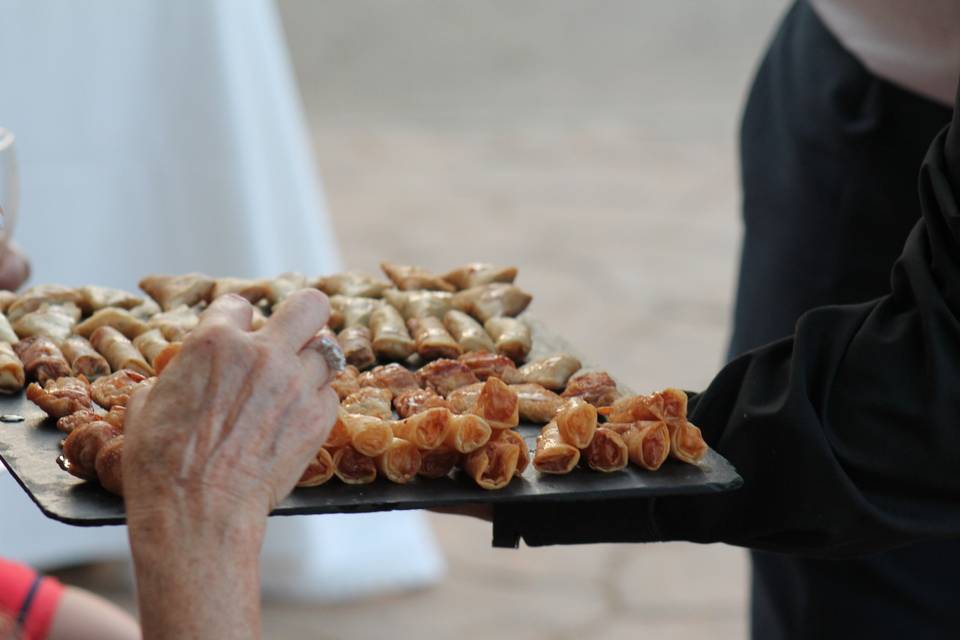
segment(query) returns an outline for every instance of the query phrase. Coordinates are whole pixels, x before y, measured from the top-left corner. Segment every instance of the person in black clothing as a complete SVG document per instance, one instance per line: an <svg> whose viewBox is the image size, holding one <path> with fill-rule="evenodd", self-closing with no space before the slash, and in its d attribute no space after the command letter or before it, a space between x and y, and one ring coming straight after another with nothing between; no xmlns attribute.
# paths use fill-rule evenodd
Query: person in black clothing
<svg viewBox="0 0 960 640"><path fill-rule="evenodd" d="M875 77L837 42L806 4L800 3L789 12L760 68L745 111L741 140L745 233L731 353L734 357L703 393L691 398L690 414L713 448L733 462L745 480L742 489L725 495L582 503L560 510L528 504L497 506L494 511L494 545L515 547L521 538L529 545L676 540L729 543L753 549L752 631L755 638L944 638L960 633L960 380L960 108L954 111L952 128L938 134L951 118L949 110Z"/></svg>

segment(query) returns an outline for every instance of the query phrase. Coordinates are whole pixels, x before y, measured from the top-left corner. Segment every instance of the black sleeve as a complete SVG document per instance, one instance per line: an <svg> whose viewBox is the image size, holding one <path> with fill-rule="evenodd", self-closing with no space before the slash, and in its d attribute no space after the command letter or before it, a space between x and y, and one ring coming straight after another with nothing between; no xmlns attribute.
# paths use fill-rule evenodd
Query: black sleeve
<svg viewBox="0 0 960 640"><path fill-rule="evenodd" d="M838 557L895 547L919 540L960 536L960 207L960 107L951 126L934 140L920 172L921 219L912 231L891 276L891 294L866 304L818 308L802 316L792 337L745 354L725 367L691 407L690 420L702 428L709 443L736 466L746 482L740 490L720 495L592 502L560 505L520 505L497 507L494 519L494 545L514 547L521 536L529 545L666 540L729 543L753 548Z"/></svg>

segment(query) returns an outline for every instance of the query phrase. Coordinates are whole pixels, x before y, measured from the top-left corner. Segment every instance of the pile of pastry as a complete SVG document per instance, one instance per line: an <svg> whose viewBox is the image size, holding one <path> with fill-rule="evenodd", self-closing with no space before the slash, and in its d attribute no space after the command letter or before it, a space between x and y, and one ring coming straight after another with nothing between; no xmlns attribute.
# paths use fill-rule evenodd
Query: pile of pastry
<svg viewBox="0 0 960 640"><path fill-rule="evenodd" d="M241 295L254 304L256 329L289 293L305 287L319 288L331 297L331 317L324 331L337 339L349 364L332 382L341 400L339 417L327 441L301 479L300 486L317 486L335 477L348 484L367 484L380 477L401 484L418 477L439 478L459 468L484 489L501 489L531 464L542 473L567 473L579 467L612 472L631 463L656 471L668 456L694 464L707 452L699 430L686 420L686 395L672 388L649 396L622 396L613 379L602 371L582 371L578 359L563 353L527 362L533 343L530 327L519 316L533 298L514 284L516 268L473 263L440 276L419 267L383 263L386 279L350 272L314 279L290 273L271 279L210 278L199 274L145 277L139 285L149 298L102 287L37 286L20 294L0 293L0 391L18 392L28 380L27 397L58 421L56 426L67 434L59 462L66 471L120 494L124 411L129 396L176 357L184 336L198 323L199 315L211 300L229 293ZM533 454L515 428L522 422L543 425Z"/></svg>

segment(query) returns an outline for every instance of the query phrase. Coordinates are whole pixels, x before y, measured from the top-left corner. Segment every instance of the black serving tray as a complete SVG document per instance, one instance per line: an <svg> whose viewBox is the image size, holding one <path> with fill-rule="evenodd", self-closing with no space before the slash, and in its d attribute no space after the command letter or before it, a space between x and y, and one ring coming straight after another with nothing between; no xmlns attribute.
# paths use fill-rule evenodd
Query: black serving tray
<svg viewBox="0 0 960 640"><path fill-rule="evenodd" d="M485 491L463 474L456 472L447 478L435 479L418 478L408 485L397 485L380 478L372 485L344 485L335 478L320 487L296 489L270 515L292 515L364 512L445 507L475 503L567 501L718 493L738 488L743 482L732 465L711 449L697 467L669 460L655 473L631 466L619 472L601 473L581 468L565 476L541 475L530 466L521 478L515 478L507 488L496 491ZM125 524L123 500L107 492L94 483L83 481L63 471L56 462L64 436L37 406L20 394L0 399L0 415L19 415L25 419L21 422L0 422L0 459L28 495L47 517L72 525L95 526ZM569 349L563 341L550 334L538 322L528 319L534 330L534 359ZM540 426L536 425L520 425L519 429L532 452Z"/></svg>

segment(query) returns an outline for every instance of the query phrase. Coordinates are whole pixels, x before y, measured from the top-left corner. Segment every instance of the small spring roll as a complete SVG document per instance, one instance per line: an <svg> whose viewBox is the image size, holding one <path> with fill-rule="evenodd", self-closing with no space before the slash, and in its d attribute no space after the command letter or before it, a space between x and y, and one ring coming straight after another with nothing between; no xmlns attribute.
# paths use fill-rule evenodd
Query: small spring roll
<svg viewBox="0 0 960 640"><path fill-rule="evenodd" d="M421 267L417 266L393 264L385 261L381 263L381 268L387 277L401 290L435 290L451 292L455 290L455 287L441 278L432 274Z"/></svg>
<svg viewBox="0 0 960 640"><path fill-rule="evenodd" d="M658 421L643 421L632 423L605 423L604 427L615 431L620 434L628 448L630 462L648 470L657 471L671 453L671 438L669 430L665 422Z"/></svg>
<svg viewBox="0 0 960 640"><path fill-rule="evenodd" d="M396 308L407 321L413 318L434 317L442 319L451 308L452 294L438 291L399 291L395 289L391 289L384 292L384 297L388 303Z"/></svg>
<svg viewBox="0 0 960 640"><path fill-rule="evenodd" d="M275 307L288 297L293 292L307 287L308 285L306 277L300 273L294 272L288 272L278 276L273 279L265 281L268 291L267 299L271 306Z"/></svg>
<svg viewBox="0 0 960 640"><path fill-rule="evenodd" d="M43 336L36 336L19 341L13 346L23 365L27 379L34 379L42 385L48 380L72 375L72 370L59 347L50 338Z"/></svg>
<svg viewBox="0 0 960 640"><path fill-rule="evenodd" d="M502 283L513 283L517 274L517 268L510 266L506 267L485 263L469 263L444 275L443 279L461 290L497 282Z"/></svg>
<svg viewBox="0 0 960 640"><path fill-rule="evenodd" d="M516 473L518 460L520 452L515 443L496 440L491 440L484 446L465 456L463 463L464 471L482 488L488 490L502 489L508 485Z"/></svg>
<svg viewBox="0 0 960 640"><path fill-rule="evenodd" d="M110 326L101 326L90 337L90 341L94 348L104 356L114 371L119 371L123 369L129 369L148 377L155 375L154 370L141 354L139 350L122 333Z"/></svg>
<svg viewBox="0 0 960 640"><path fill-rule="evenodd" d="M495 346L489 335L483 327L469 315L459 310L454 309L447 312L444 317L444 326L461 347L465 353L474 352L495 352Z"/></svg>
<svg viewBox="0 0 960 640"><path fill-rule="evenodd" d="M392 428L392 422L371 416L355 415L345 413L340 417L350 436L351 446L363 455L374 457L384 452L394 437L394 432Z"/></svg>
<svg viewBox="0 0 960 640"><path fill-rule="evenodd" d="M69 337L62 343L61 348L64 356L70 365L74 375L82 375L92 381L111 373L110 366L104 357L96 351L86 338L75 335Z"/></svg>
<svg viewBox="0 0 960 640"><path fill-rule="evenodd" d="M356 297L382 298L384 291L392 287L390 283L371 276L355 272L344 272L319 278L313 283L314 287L322 291L329 296L340 295Z"/></svg>
<svg viewBox="0 0 960 640"><path fill-rule="evenodd" d="M392 392L388 389L376 387L362 387L342 400L341 406L348 414L372 416L385 420L392 418L392 410L391 403L393 396Z"/></svg>
<svg viewBox="0 0 960 640"><path fill-rule="evenodd" d="M447 434L450 428L450 421L453 414L446 408L432 408L393 423L393 434L397 437L413 442L419 449L434 449L440 446L445 442Z"/></svg>
<svg viewBox="0 0 960 640"><path fill-rule="evenodd" d="M332 459L336 476L345 483L355 485L373 483L377 476L377 467L374 459L359 452L352 446L348 445L334 451Z"/></svg>
<svg viewBox="0 0 960 640"><path fill-rule="evenodd" d="M663 420L668 422L686 419L687 405L687 397L685 392L674 388L668 388L649 395L643 395L627 396L619 399L610 406L599 410L610 422L624 423L645 420Z"/></svg>
<svg viewBox="0 0 960 640"><path fill-rule="evenodd" d="M56 426L59 431L68 434L80 427L91 422L105 420L105 416L96 409L82 409L57 419Z"/></svg>
<svg viewBox="0 0 960 640"><path fill-rule="evenodd" d="M255 305L269 295L269 288L265 280L257 280L232 277L216 278L209 297L211 301L224 295L231 294L238 295L248 300L251 304Z"/></svg>
<svg viewBox="0 0 960 640"><path fill-rule="evenodd" d="M83 377L63 377L53 380L49 380L42 386L34 382L27 386L26 397L53 418L61 418L84 409L92 410L94 408L90 383Z"/></svg>
<svg viewBox="0 0 960 640"><path fill-rule="evenodd" d="M122 290L92 285L86 285L76 289L76 293L80 295L79 306L85 314L91 314L101 309L109 307L116 307L124 309L132 309L144 303L144 298Z"/></svg>
<svg viewBox="0 0 960 640"><path fill-rule="evenodd" d="M448 401L431 389L423 389L417 388L402 392L398 395L394 397L393 404L398 416L403 419L432 408L442 408L451 409L451 405Z"/></svg>
<svg viewBox="0 0 960 640"><path fill-rule="evenodd" d="M456 358L462 353L462 349L445 328L442 321L438 318L430 316L421 318L411 318L408 322L409 329L414 339L417 353L426 360L432 360L440 358Z"/></svg>
<svg viewBox="0 0 960 640"><path fill-rule="evenodd" d="M532 348L532 336L529 327L522 321L514 318L502 317L496 317L488 320L484 323L484 327L495 343L497 352L510 358L517 363L523 362Z"/></svg>
<svg viewBox="0 0 960 640"><path fill-rule="evenodd" d="M471 413L476 404L476 401L482 388L484 383L479 382L458 388L451 392L446 399L452 412L456 414Z"/></svg>
<svg viewBox="0 0 960 640"><path fill-rule="evenodd" d="M517 465L515 473L517 476L521 476L531 462L531 457L529 447L521 434L515 430L511 429L506 429L495 432L491 437L491 440L495 439L500 441L512 443L518 450L518 456Z"/></svg>
<svg viewBox="0 0 960 640"><path fill-rule="evenodd" d="M519 424L519 398L516 392L498 378L490 377L483 383L475 404L471 412L485 419L494 430L509 429Z"/></svg>
<svg viewBox="0 0 960 640"><path fill-rule="evenodd" d="M351 432L346 426L343 419L346 413L342 409L338 409L338 417L323 446L331 451L350 444L351 440Z"/></svg>
<svg viewBox="0 0 960 640"><path fill-rule="evenodd" d="M131 314L143 321L147 322L152 318L162 312L162 311L158 304L150 298L146 298L142 303L130 309Z"/></svg>
<svg viewBox="0 0 960 640"><path fill-rule="evenodd" d="M365 372L357 377L357 381L361 387L368 386L389 389L395 396L408 391L420 389L420 383L416 373L397 363L375 366L372 370Z"/></svg>
<svg viewBox="0 0 960 640"><path fill-rule="evenodd" d="M421 450L421 464L418 474L423 477L434 479L445 477L453 470L462 455L454 449L447 447L438 447L437 449L429 450Z"/></svg>
<svg viewBox="0 0 960 640"><path fill-rule="evenodd" d="M443 396L447 396L458 388L478 382L477 378L467 366L457 360L441 358L427 364L420 368L416 373L418 381L425 388L431 389Z"/></svg>
<svg viewBox="0 0 960 640"><path fill-rule="evenodd" d="M111 307L107 307L96 312L91 316L74 327L74 332L78 335L88 338L98 329L102 326L110 326L116 329L129 339L133 339L148 330L147 324L127 310Z"/></svg>
<svg viewBox="0 0 960 640"><path fill-rule="evenodd" d="M122 460L124 436L120 434L104 444L97 453L94 462L94 469L100 485L109 492L119 496L123 496L122 467Z"/></svg>
<svg viewBox="0 0 960 640"><path fill-rule="evenodd" d="M151 329L133 338L133 343L150 365L156 369L156 359L170 343L163 335L159 329Z"/></svg>
<svg viewBox="0 0 960 640"><path fill-rule="evenodd" d="M493 431L487 421L477 415L466 414L462 415L450 415L449 428L444 442L444 446L465 454L471 453L487 443Z"/></svg>
<svg viewBox="0 0 960 640"><path fill-rule="evenodd" d="M81 296L76 290L56 284L50 285L39 285L29 288L17 297L4 311L11 324L15 324L23 316L38 309L44 305L76 305L78 312L81 301Z"/></svg>
<svg viewBox="0 0 960 640"><path fill-rule="evenodd" d="M154 275L143 278L139 284L140 288L149 295L166 311L172 310L182 305L190 307L202 301L207 301L214 286L214 280L197 272L178 276L162 275Z"/></svg>
<svg viewBox="0 0 960 640"><path fill-rule="evenodd" d="M671 437L671 457L686 463L695 465L706 455L708 447L699 428L686 420L682 420L673 426ZM667 422L668 429L672 425Z"/></svg>
<svg viewBox="0 0 960 640"><path fill-rule="evenodd" d="M381 358L389 360L403 360L412 355L415 349L415 344L399 311L391 305L384 303L370 313L369 324L372 336L372 344L374 352Z"/></svg>
<svg viewBox="0 0 960 640"><path fill-rule="evenodd" d="M581 361L570 354L559 354L543 359L528 363L519 368L518 373L525 383L539 384L550 390L559 391L563 390L571 376L581 368Z"/></svg>
<svg viewBox="0 0 960 640"><path fill-rule="evenodd" d="M533 460L534 468L541 473L556 474L566 474L572 471L578 463L580 458L580 449L565 442L560 435L556 422L551 422L543 427L537 440L536 450Z"/></svg>
<svg viewBox="0 0 960 640"><path fill-rule="evenodd" d="M474 373L479 380L483 381L492 376L497 377L509 384L515 384L523 382L513 361L502 354L481 352L464 353L458 360L468 366Z"/></svg>
<svg viewBox="0 0 960 640"><path fill-rule="evenodd" d="M197 326L199 322L199 314L195 309L182 305L172 309L152 316L147 322L148 329L158 328L165 338L171 342L183 340L187 333Z"/></svg>
<svg viewBox="0 0 960 640"><path fill-rule="evenodd" d="M397 484L407 484L416 477L421 465L421 455L416 445L406 440L395 437L384 453L376 457L375 461L379 472L389 480Z"/></svg>
<svg viewBox="0 0 960 640"><path fill-rule="evenodd" d="M629 461L629 450L622 437L613 430L601 426L596 431L590 444L584 449L582 454L588 465L592 469L603 472L611 472L623 469Z"/></svg>
<svg viewBox="0 0 960 640"><path fill-rule="evenodd" d="M554 418L561 438L567 443L579 449L587 447L591 442L598 427L598 416L596 408L592 405L579 398L573 398L566 401L558 410Z"/></svg>
<svg viewBox="0 0 960 640"><path fill-rule="evenodd" d="M74 430L68 435L63 444L63 456L65 463L64 468L73 475L86 480L97 480L95 463L97 455L104 446L119 435L118 431L108 423L101 421L95 421L82 426Z"/></svg>
<svg viewBox="0 0 960 640"><path fill-rule="evenodd" d="M331 310L336 310L342 317L342 324L344 328L359 326L369 326L371 316L374 310L383 305L382 301L377 299L356 297L349 297L340 295L336 295L329 298Z"/></svg>
<svg viewBox="0 0 960 640"><path fill-rule="evenodd" d="M126 413L126 406L117 404L111 407L107 414L102 419L116 428L117 430L122 432L124 430Z"/></svg>
<svg viewBox="0 0 960 640"><path fill-rule="evenodd" d="M63 304L43 304L37 309L25 314L12 323L12 327L17 335L22 339L34 336L45 336L59 344L71 334L80 316L80 309L73 302Z"/></svg>
<svg viewBox="0 0 960 640"><path fill-rule="evenodd" d="M25 383L25 373L24 366L11 345L6 342L0 342L0 393L9 394L13 394L22 390Z"/></svg>
<svg viewBox="0 0 960 640"><path fill-rule="evenodd" d="M363 326L353 326L342 330L338 336L338 340L347 362L361 370L371 367L377 362L371 343L371 337L369 329Z"/></svg>
<svg viewBox="0 0 960 640"><path fill-rule="evenodd" d="M5 315L0 311L0 341L12 344L18 342L19 338Z"/></svg>
<svg viewBox="0 0 960 640"><path fill-rule="evenodd" d="M154 364L156 375L160 375L165 369L176 355L180 352L183 343L178 341L170 343L157 354Z"/></svg>
<svg viewBox="0 0 960 640"><path fill-rule="evenodd" d="M319 486L327 482L333 477L335 470L335 466L333 457L327 449L321 448L305 470L302 475L296 486L299 487L314 487Z"/></svg>
<svg viewBox="0 0 960 640"><path fill-rule="evenodd" d="M101 377L92 383L90 393L93 400L102 407L109 409L116 405L125 405L138 384L144 382L147 378L136 371L123 369L108 376Z"/></svg>
<svg viewBox="0 0 960 640"><path fill-rule="evenodd" d="M565 398L579 397L596 407L603 407L610 406L622 396L616 383L608 373L603 371L591 371L573 376L567 383L566 387L561 395Z"/></svg>
<svg viewBox="0 0 960 640"><path fill-rule="evenodd" d="M497 283L492 283L463 290L453 295L452 302L453 307L469 314L481 322L485 322L491 318L500 316L515 317L525 310L532 300L532 296L513 284Z"/></svg>
<svg viewBox="0 0 960 640"><path fill-rule="evenodd" d="M330 385L337 393L340 400L342 400L360 388L358 380L359 371L354 365L347 365L344 370L337 373Z"/></svg>

